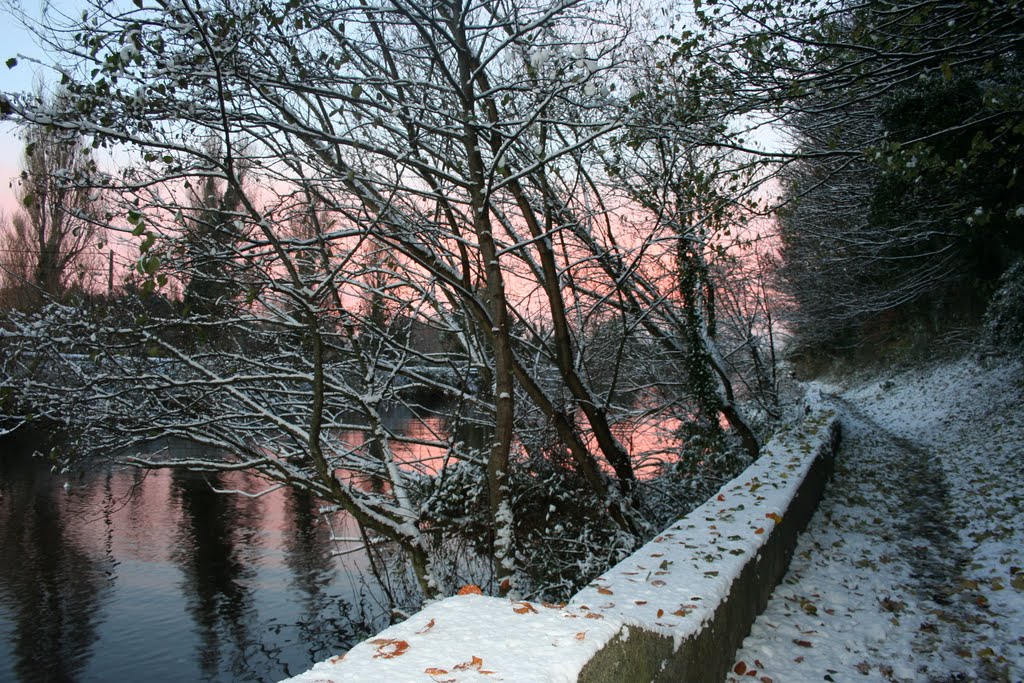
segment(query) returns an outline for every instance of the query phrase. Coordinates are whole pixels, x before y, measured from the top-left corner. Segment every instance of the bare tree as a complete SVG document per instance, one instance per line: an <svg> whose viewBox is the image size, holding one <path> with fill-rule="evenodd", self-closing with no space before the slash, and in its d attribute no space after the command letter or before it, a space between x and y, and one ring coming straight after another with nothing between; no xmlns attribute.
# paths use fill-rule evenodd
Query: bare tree
<svg viewBox="0 0 1024 683"><path fill-rule="evenodd" d="M629 7L574 0L556 2L318 3L172 0L125 9L94 1L81 24L53 39L54 48L81 61L65 74L70 99L54 108L21 96L8 97L14 117L117 146L126 162L103 180L119 199L111 224L139 242L138 272L153 292L214 282L216 291L196 300L233 302L203 316L149 315L98 321L73 308L54 308L42 319L13 317L4 333L12 346L6 376L40 411L68 424L91 450L176 436L218 449L218 455L182 462L136 457L142 466L256 470L272 484L304 488L350 514L368 533L396 543L409 559L423 596L446 591L438 531L473 526L477 518L444 507L454 497L486 511L480 547L492 559L494 588L538 592L532 548L579 539L535 532L554 515L576 515L595 544L553 571L564 582L579 581L579 567L612 561L633 548L648 526L634 454L619 437L622 424L679 408L672 395L646 406L635 400L642 380L623 371L651 337L677 354L700 348L700 364L712 361L708 322L687 321L686 297L664 296L660 259L690 233L642 226L656 241L626 239L622 194L610 191L593 166L634 114L620 93L629 64L647 41ZM452 429L411 437L391 429L385 415L399 405L416 411L426 394L449 401L449 422L484 426L483 447ZM195 225L231 228L231 236L198 250ZM181 332L208 324L226 344L192 345ZM617 335L597 343L589 334L599 322ZM679 329L694 332L689 346L674 343ZM198 213L190 194L211 198ZM598 378L597 359L616 369ZM42 356L42 374L24 370ZM715 410L732 407L726 391Z"/></svg>
<svg viewBox="0 0 1024 683"><path fill-rule="evenodd" d="M30 124L24 127L25 150L16 192L19 208L5 228L2 237L2 286L8 292L21 292L20 298L22 305L37 306L47 300L58 299L71 288L87 288L91 276L103 265L97 261L97 242L103 239L99 213L102 206L100 195L89 178L94 166L78 134Z"/></svg>
<svg viewBox="0 0 1024 683"><path fill-rule="evenodd" d="M738 111L756 112L789 128L790 142L770 155L779 165L783 187L781 222L784 250L784 284L798 306L793 320L807 348L831 348L860 343L885 330L897 338L913 327L937 328L976 320L998 276L1024 248L1017 208L1024 200L1016 180L1024 144L1020 126L1021 41L1024 16L1018 3L990 3L884 0L857 3L841 0L819 3L721 3L699 9L696 17L706 40L689 43L678 53L719 72L719 88Z"/></svg>

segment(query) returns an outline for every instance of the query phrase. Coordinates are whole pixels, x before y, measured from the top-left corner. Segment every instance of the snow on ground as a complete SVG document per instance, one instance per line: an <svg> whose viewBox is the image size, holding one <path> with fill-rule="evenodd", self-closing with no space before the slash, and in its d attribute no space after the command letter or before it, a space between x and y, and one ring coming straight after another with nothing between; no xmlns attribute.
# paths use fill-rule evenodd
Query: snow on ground
<svg viewBox="0 0 1024 683"><path fill-rule="evenodd" d="M1024 531L1021 512L1024 493L1024 370L1019 361L961 361L914 371L855 387L822 387L823 393L837 393L845 435L836 464L836 475L807 531L802 536L787 575L739 651L729 681L793 682L812 681L1021 681L1024 677Z"/></svg>
<svg viewBox="0 0 1024 683"><path fill-rule="evenodd" d="M517 683L573 681L592 656L620 633L625 640L634 626L672 638L677 645L706 626L748 560L758 553L789 506L818 454L829 445L834 413L819 406L799 427L781 432L765 447L762 457L703 504L580 591L567 605L549 605L467 594L433 602L415 615L356 646L344 656L335 657L292 679L288 683L331 683L374 681L508 681Z"/></svg>

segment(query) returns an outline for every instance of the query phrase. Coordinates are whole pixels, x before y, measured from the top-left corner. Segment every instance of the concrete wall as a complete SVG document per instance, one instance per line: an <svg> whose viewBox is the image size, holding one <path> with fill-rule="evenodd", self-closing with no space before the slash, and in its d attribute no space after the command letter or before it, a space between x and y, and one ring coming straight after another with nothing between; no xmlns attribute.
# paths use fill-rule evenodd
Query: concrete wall
<svg viewBox="0 0 1024 683"><path fill-rule="evenodd" d="M796 545L798 536L810 521L834 468L834 456L840 437L840 424L832 418L825 427L829 433L825 448L820 450L779 524L774 527L758 554L751 556L732 585L727 596L718 606L711 621L676 648L672 638L635 627L619 635L587 663L579 677L580 683L645 683L652 681L671 683L721 683L731 669L735 655L756 618L765 608L772 593L785 574Z"/></svg>
<svg viewBox="0 0 1024 683"><path fill-rule="evenodd" d="M545 683L555 682L618 683L658 681L677 683L722 683L733 662L735 653L785 573L799 534L809 522L831 473L840 429L833 411L817 407L798 428L782 432L766 445L760 459L720 489L719 493L587 586L565 606L540 605L478 595L455 596L429 604L419 613L360 644L343 657L333 658L290 680L294 683L357 681L477 681L481 672L490 680Z"/></svg>

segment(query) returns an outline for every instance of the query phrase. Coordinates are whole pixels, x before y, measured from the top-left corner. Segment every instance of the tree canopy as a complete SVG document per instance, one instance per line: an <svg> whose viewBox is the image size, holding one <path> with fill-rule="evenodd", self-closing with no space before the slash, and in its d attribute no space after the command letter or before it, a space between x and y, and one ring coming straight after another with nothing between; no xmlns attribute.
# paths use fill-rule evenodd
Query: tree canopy
<svg viewBox="0 0 1024 683"><path fill-rule="evenodd" d="M698 3L681 15L595 0L455 2L137 1L121 7L96 0L69 24L41 36L59 56L60 99L5 93L5 108L22 124L109 151L115 165L91 164L75 183L108 196L101 223L131 251L139 294L106 309L62 304L3 318L4 385L15 411L45 416L64 425L85 451L121 450L173 437L208 446L211 454L185 461L133 456L140 466L255 470L272 486L299 486L351 515L364 530L368 550L385 538L409 558L421 596L449 591L471 569L450 558L453 543L472 546L494 591L558 597L633 548L643 536L755 456L778 411L777 301L793 301L789 319L803 344L827 345L865 331L887 311L949 304L966 281L981 303L1020 247L1019 3ZM442 411L444 424L416 437L396 431L389 414ZM788 132L791 144L767 149L755 140L767 121ZM767 233L778 217L778 242Z"/></svg>

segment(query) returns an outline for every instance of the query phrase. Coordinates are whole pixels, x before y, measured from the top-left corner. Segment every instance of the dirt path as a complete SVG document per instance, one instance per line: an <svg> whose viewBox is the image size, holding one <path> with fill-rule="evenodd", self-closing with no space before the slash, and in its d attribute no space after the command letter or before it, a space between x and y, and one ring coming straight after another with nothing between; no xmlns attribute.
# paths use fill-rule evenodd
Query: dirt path
<svg viewBox="0 0 1024 683"><path fill-rule="evenodd" d="M755 677L779 683L806 681L924 681L934 683L958 681L1009 681L995 669L978 671L972 657L975 625L990 624L991 616L966 586L964 571L970 556L954 526L950 489L941 464L925 447L892 434L852 404L837 399L844 431L834 477L808 530L802 535L788 574L737 655L737 670L758 670ZM747 675L732 680L751 680Z"/></svg>

